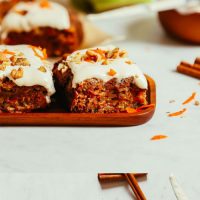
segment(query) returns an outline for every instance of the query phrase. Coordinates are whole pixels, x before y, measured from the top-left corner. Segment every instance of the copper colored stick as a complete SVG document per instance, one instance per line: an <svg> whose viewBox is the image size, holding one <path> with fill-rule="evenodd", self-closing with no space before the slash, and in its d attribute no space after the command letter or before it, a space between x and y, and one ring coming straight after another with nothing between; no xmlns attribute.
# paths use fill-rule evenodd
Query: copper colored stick
<svg viewBox="0 0 200 200"><path fill-rule="evenodd" d="M189 76L195 77L200 79L200 70L194 69L196 68L191 68L184 65L180 65L177 67L177 71L181 73L185 74Z"/></svg>
<svg viewBox="0 0 200 200"><path fill-rule="evenodd" d="M133 174L128 173L128 174L123 175L126 177L126 181L127 180L135 195L137 199L138 200L146 200L146 198L143 193L136 179Z"/></svg>
<svg viewBox="0 0 200 200"><path fill-rule="evenodd" d="M197 57L195 61L195 64L199 64L200 66L200 57Z"/></svg>
<svg viewBox="0 0 200 200"><path fill-rule="evenodd" d="M127 179L123 176L125 175L121 173L99 173L98 176L99 181L103 183L107 183L118 182L124 181ZM142 178L147 176L147 173L134 173L134 176L137 178Z"/></svg>
<svg viewBox="0 0 200 200"><path fill-rule="evenodd" d="M179 66L183 66L194 69L200 70L200 58L197 58L194 63L195 64L191 64L184 61L181 62Z"/></svg>

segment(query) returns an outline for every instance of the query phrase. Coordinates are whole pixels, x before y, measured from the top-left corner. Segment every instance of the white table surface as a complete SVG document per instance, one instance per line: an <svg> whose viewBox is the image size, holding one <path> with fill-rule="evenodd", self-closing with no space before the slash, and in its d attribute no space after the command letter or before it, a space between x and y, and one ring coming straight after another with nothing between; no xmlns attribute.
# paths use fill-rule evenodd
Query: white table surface
<svg viewBox="0 0 200 200"><path fill-rule="evenodd" d="M126 48L132 58L142 69L145 73L153 77L157 85L157 105L156 112L152 120L142 126L115 128L103 127L99 128L81 127L0 127L0 173L0 199L13 200L13 196L17 200L38 199L47 200L54 199L85 199L92 200L99 199L103 200L120 199L127 200L132 198L125 187L116 187L112 189L101 189L96 178L97 172L107 171L116 172L128 171L149 172L148 181L140 183L148 200L175 200L168 178L171 172L175 174L190 199L197 199L200 195L200 185L198 179L200 175L200 126L200 108L191 104L185 106L188 110L183 117L168 118L166 112L173 112L183 108L180 104L195 91L200 94L199 80L179 74L174 71L178 63L182 60L193 62L200 52L200 47L181 44L166 37L154 16L150 17L129 19L118 21L97 22L97 25L109 33L117 35L127 35L127 40L115 42L118 46ZM151 141L150 137L157 134L166 134L170 138L160 141ZM175 100L175 103L170 104L169 100ZM27 174L12 174L24 172ZM200 96L196 97L200 100Z"/></svg>

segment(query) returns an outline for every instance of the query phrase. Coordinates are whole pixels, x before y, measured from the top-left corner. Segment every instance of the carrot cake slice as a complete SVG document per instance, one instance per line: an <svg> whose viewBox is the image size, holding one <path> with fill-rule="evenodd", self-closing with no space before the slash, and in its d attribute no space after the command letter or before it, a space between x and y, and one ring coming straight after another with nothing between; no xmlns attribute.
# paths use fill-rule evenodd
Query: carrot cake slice
<svg viewBox="0 0 200 200"><path fill-rule="evenodd" d="M69 111L81 113L108 113L127 112L127 109L133 108L134 109L147 104L147 94L148 86L146 78L136 64L129 59L126 51L112 46L108 46L102 47L88 49L77 51L65 57L60 61L55 64L53 72L54 74L56 86L61 95L65 97L65 104Z"/></svg>
<svg viewBox="0 0 200 200"><path fill-rule="evenodd" d="M42 1L26 2L20 2L15 5L7 14L2 21L2 42L7 45L30 44L36 46L40 46L47 49L48 56L59 56L64 54L62 53L70 53L77 49L80 45L83 37L82 25L78 17L74 12L75 11L68 10L60 4L53 2L49 2L46 0L40 0Z"/></svg>
<svg viewBox="0 0 200 200"><path fill-rule="evenodd" d="M23 45L10 46L6 45L0 45L0 112L12 112L10 113L18 112L28 112L32 111L36 109L46 108L50 102L50 98L55 92L55 90L52 75L52 67L46 60L46 55L45 51L39 48L33 46Z"/></svg>

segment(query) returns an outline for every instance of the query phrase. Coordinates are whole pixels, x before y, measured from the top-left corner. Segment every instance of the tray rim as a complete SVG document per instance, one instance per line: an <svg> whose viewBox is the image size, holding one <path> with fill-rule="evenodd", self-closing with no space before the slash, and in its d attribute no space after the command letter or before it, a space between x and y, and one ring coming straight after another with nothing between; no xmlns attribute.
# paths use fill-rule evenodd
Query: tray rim
<svg viewBox="0 0 200 200"><path fill-rule="evenodd" d="M146 79L147 77L148 84L150 103L155 105L154 107L148 108L137 113L111 113L107 114L97 113L73 113L57 112L59 113L53 112L45 112L23 113L0 113L0 126L131 126L143 124L150 120L154 113L156 108L156 85L154 80L149 76L145 74ZM106 122L107 119L113 119L117 120L121 119L121 124L117 124L114 122ZM49 123L45 123L44 121L39 122L38 120L44 118L49 119ZM104 120L104 123L98 122L94 123L94 120L99 120ZM91 123L86 123L86 119L88 120L92 120ZM68 118L69 121L63 121L63 118ZM133 122L138 118L142 118L137 122ZM125 119L129 119L129 122L125 123ZM57 119L57 121L53 122L52 119ZM143 116L146 118L142 121ZM73 121L73 119L79 121ZM31 122L31 118L33 119ZM58 120L62 120L62 122ZM33 121L36 120L36 122Z"/></svg>

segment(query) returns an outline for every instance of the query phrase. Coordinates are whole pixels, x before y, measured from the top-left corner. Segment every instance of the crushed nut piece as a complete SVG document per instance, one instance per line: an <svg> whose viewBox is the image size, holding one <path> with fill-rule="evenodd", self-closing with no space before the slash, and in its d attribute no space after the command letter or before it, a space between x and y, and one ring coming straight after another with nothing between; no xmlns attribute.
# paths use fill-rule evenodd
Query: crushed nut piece
<svg viewBox="0 0 200 200"><path fill-rule="evenodd" d="M99 62L101 59L101 55L95 51L93 50L87 50L86 53L86 57L83 59L86 61L90 61Z"/></svg>
<svg viewBox="0 0 200 200"><path fill-rule="evenodd" d="M134 63L130 60L126 60L128 61L126 61L124 62L130 65Z"/></svg>
<svg viewBox="0 0 200 200"><path fill-rule="evenodd" d="M24 58L19 56L20 54L19 55L15 55L11 57L10 58L10 59L12 63L11 65L14 66L18 65L21 66L30 66L30 64L27 58Z"/></svg>
<svg viewBox="0 0 200 200"><path fill-rule="evenodd" d="M127 57L128 53L127 55L127 51L123 50L119 53L119 56L123 58L126 57Z"/></svg>
<svg viewBox="0 0 200 200"><path fill-rule="evenodd" d="M111 50L103 50L98 48L96 49L88 49L84 55L80 55L82 54L79 52L75 55L73 56L71 60L72 62L76 62L78 63L82 61L91 62L103 62L100 64L104 65L107 65L108 63L109 62L115 59L120 58L125 58L127 56L127 52L124 50L119 51L121 50L119 48L115 48ZM132 64L132 61L127 61L128 64Z"/></svg>
<svg viewBox="0 0 200 200"><path fill-rule="evenodd" d="M10 74L11 76L14 80L17 79L18 79L23 77L23 69L21 68L17 69L19 70L13 69Z"/></svg>
<svg viewBox="0 0 200 200"><path fill-rule="evenodd" d="M46 72L47 71L45 67L43 66L41 66L37 69L40 70L42 72Z"/></svg>
<svg viewBox="0 0 200 200"><path fill-rule="evenodd" d="M10 58L5 57L7 56L3 57L5 56L0 56L0 64L1 70L3 70L4 71L7 66L11 65L11 63L9 59ZM1 54L0 53L0 55L1 55Z"/></svg>
<svg viewBox="0 0 200 200"><path fill-rule="evenodd" d="M135 78L139 78L139 77L136 73Z"/></svg>
<svg viewBox="0 0 200 200"><path fill-rule="evenodd" d="M62 72L60 73L63 73L67 71L68 67L67 68L67 63L63 62L64 63L60 63L58 66L58 70Z"/></svg>
<svg viewBox="0 0 200 200"><path fill-rule="evenodd" d="M199 106L200 104L200 103L197 99L194 103L195 106Z"/></svg>
<svg viewBox="0 0 200 200"><path fill-rule="evenodd" d="M108 60L104 60L102 63L102 65L108 65L109 63L109 61Z"/></svg>
<svg viewBox="0 0 200 200"><path fill-rule="evenodd" d="M15 11L17 14L25 16L28 12L27 10L15 10Z"/></svg>
<svg viewBox="0 0 200 200"><path fill-rule="evenodd" d="M116 59L118 56L119 58L119 48L116 48L112 50L108 55L109 58Z"/></svg>
<svg viewBox="0 0 200 200"><path fill-rule="evenodd" d="M169 103L174 103L176 101L174 100L170 100Z"/></svg>
<svg viewBox="0 0 200 200"><path fill-rule="evenodd" d="M0 65L0 70L3 71L5 70L6 66Z"/></svg>

